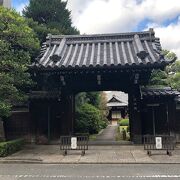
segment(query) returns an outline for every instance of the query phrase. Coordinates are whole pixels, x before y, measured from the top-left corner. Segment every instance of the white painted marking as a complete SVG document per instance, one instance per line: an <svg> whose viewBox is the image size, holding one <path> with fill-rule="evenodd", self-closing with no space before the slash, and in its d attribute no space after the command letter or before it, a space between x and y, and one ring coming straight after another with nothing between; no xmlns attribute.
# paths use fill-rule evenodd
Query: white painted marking
<svg viewBox="0 0 180 180"><path fill-rule="evenodd" d="M73 178L88 179L95 179L99 178L110 179L114 178L118 179L123 178L157 178L155 179L159 178L163 179L164 178L180 178L180 175L140 175L132 176L134 175L130 176L119 176L121 175L113 176L98 175L96 176L79 176L63 175L29 175L25 174L27 175L0 175L0 177L7 177L24 178L33 178L31 179L38 178L49 178L47 179L53 178L51 179L58 178L68 178L75 179Z"/></svg>

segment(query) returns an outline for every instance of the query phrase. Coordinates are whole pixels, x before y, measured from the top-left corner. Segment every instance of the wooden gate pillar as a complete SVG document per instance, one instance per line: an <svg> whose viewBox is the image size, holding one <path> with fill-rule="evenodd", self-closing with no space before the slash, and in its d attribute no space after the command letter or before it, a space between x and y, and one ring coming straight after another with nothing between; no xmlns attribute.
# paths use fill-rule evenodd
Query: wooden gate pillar
<svg viewBox="0 0 180 180"><path fill-rule="evenodd" d="M29 103L30 121L31 119L30 125L29 129L30 128L31 137L30 142L32 143L36 143L37 128L37 122L38 120L36 115L37 113L37 107L36 107L34 102L31 100Z"/></svg>
<svg viewBox="0 0 180 180"><path fill-rule="evenodd" d="M167 104L166 109L166 111L167 115L166 113L168 125L170 135L174 135L175 137L176 128L177 124L176 126L176 104L174 98L172 99L170 99Z"/></svg>
<svg viewBox="0 0 180 180"><path fill-rule="evenodd" d="M74 126L74 118L75 120L74 113L74 109L75 105L74 98L74 94L72 93L62 93L62 101L61 99L62 107L62 113L61 130L61 134L66 135L73 134Z"/></svg>
<svg viewBox="0 0 180 180"><path fill-rule="evenodd" d="M142 143L142 124L140 114L140 103L141 99L140 94L140 90L139 85L133 86L132 86L130 91L129 94L129 115L130 127L130 131L131 141L132 141L137 144Z"/></svg>

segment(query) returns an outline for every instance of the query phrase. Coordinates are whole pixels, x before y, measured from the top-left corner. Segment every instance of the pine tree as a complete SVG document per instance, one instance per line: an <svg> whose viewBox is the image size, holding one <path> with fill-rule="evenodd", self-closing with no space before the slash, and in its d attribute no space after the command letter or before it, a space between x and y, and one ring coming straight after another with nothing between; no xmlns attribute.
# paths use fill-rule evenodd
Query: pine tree
<svg viewBox="0 0 180 180"><path fill-rule="evenodd" d="M71 13L66 7L68 3L60 0L30 0L30 2L28 6L24 8L23 15L28 18L32 18L33 20L38 22L39 24L43 24L47 26L47 28L54 29L58 29L61 34L79 34L79 32L76 28L72 26Z"/></svg>

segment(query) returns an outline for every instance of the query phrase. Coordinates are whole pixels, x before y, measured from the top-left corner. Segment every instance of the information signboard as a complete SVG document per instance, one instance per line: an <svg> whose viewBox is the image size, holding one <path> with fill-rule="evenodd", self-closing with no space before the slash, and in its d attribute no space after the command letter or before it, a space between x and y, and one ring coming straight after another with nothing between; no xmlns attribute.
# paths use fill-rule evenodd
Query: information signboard
<svg viewBox="0 0 180 180"><path fill-rule="evenodd" d="M71 149L77 149L77 137L71 137Z"/></svg>
<svg viewBox="0 0 180 180"><path fill-rule="evenodd" d="M156 149L162 149L162 137L155 137Z"/></svg>

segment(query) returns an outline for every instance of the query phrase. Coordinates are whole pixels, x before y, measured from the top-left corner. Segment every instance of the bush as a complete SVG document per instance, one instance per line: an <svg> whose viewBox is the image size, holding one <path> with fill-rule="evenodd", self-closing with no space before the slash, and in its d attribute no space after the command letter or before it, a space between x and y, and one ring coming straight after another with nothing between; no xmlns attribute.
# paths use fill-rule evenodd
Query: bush
<svg viewBox="0 0 180 180"><path fill-rule="evenodd" d="M122 119L120 122L120 126L129 126L129 119Z"/></svg>
<svg viewBox="0 0 180 180"><path fill-rule="evenodd" d="M123 129L127 132L128 132L127 129L128 131L128 126L119 126L119 129L120 133L121 133Z"/></svg>
<svg viewBox="0 0 180 180"><path fill-rule="evenodd" d="M93 106L93 105L87 103L85 104L80 106L77 111L76 113L76 117L75 130L77 133L86 133L93 134L98 133L100 129L106 127L106 122L103 122L102 114L101 114L100 110Z"/></svg>
<svg viewBox="0 0 180 180"><path fill-rule="evenodd" d="M24 144L24 139L16 139L18 140L7 141L9 142L4 142L0 143L0 157L4 157L14 153L19 150L21 150Z"/></svg>
<svg viewBox="0 0 180 180"><path fill-rule="evenodd" d="M108 124L107 119L106 122L103 118L101 121L100 119L99 126L100 129L105 129L106 128Z"/></svg>
<svg viewBox="0 0 180 180"><path fill-rule="evenodd" d="M130 132L130 129L128 125L127 130L127 132Z"/></svg>

